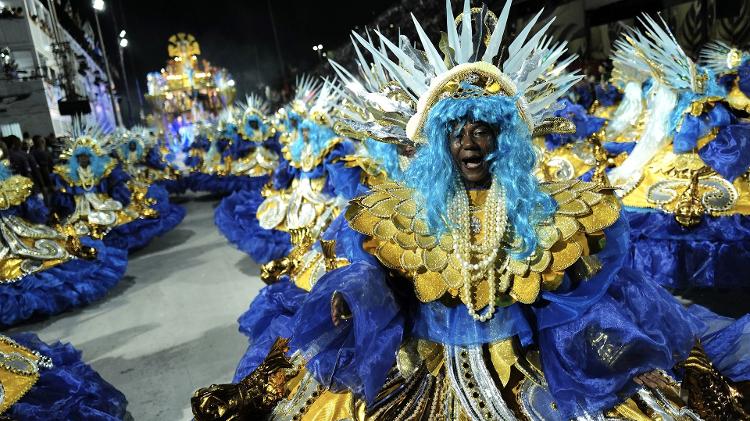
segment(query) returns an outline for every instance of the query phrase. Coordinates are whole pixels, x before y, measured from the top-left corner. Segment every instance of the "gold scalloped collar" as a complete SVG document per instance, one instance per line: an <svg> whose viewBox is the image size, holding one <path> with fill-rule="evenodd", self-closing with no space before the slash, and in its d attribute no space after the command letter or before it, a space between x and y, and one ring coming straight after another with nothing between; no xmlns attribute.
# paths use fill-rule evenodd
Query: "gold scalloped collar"
<svg viewBox="0 0 750 421"><path fill-rule="evenodd" d="M345 215L352 229L370 237L364 247L386 266L413 280L417 298L423 302L435 301L447 295L454 298L462 297L462 285L461 266L453 251L453 238L448 232L437 239L430 231L422 216L424 211L415 199L415 191L396 183L384 183L373 187L369 194L352 199ZM519 260L509 257L509 264L498 276L509 282L510 288L499 295L501 303L508 304L516 301L527 304L535 302L542 290L553 290L560 286L564 271L589 253L587 237L601 234L602 230L612 225L619 218L620 204L611 189L594 183L571 180L562 182L541 184L540 188L557 202L558 209L550 220L535 226L539 244L536 251L527 259ZM473 284L475 308L480 309L488 304L489 284L485 279Z"/></svg>
<svg viewBox="0 0 750 421"><path fill-rule="evenodd" d="M70 177L69 172L69 167L65 164L61 164L54 167L53 171L61 177L67 183L72 186L83 187L80 181L75 181ZM113 170L118 164L117 160L110 159L102 174L97 181L98 182L103 179L109 176Z"/></svg>

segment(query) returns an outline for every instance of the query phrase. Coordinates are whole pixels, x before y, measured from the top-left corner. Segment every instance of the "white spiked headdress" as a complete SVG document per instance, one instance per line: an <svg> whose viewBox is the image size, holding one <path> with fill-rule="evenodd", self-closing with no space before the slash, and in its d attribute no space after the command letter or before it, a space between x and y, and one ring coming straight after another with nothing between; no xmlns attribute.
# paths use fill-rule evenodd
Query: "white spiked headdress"
<svg viewBox="0 0 750 421"><path fill-rule="evenodd" d="M85 147L91 149L96 155L101 156L109 154L116 145L111 141L111 137L106 135L101 125L91 118L73 118L72 123L72 129L65 141L62 149L60 157L65 160L70 158L78 147Z"/></svg>
<svg viewBox="0 0 750 421"><path fill-rule="evenodd" d="M341 89L332 82L326 79L315 97L313 102L310 108L308 117L316 123L325 126L332 126L332 115L336 108L340 104L341 98L340 94Z"/></svg>
<svg viewBox="0 0 750 421"><path fill-rule="evenodd" d="M650 69L651 74L658 80L676 90L690 90L696 93L704 93L707 86L708 76L706 72L698 67L685 53L663 20L659 23L647 14L643 14L638 20L645 28L644 32L633 31L633 38L627 38L637 55Z"/></svg>
<svg viewBox="0 0 750 421"><path fill-rule="evenodd" d="M315 99L318 92L321 88L321 83L319 79L309 75L303 75L296 78L296 84L294 97L290 104L291 109L298 114L304 117L306 116Z"/></svg>
<svg viewBox="0 0 750 421"><path fill-rule="evenodd" d="M255 115L261 118L265 118L270 111L270 107L267 101L261 98L258 94L254 93L245 97L245 101L238 104L237 105L243 117L243 120L247 118L250 115Z"/></svg>
<svg viewBox="0 0 750 421"><path fill-rule="evenodd" d="M337 133L364 141L365 139L370 138L386 143L414 144L406 135L405 129L409 117L415 113L416 102L402 88L389 80L388 74L380 63L367 61L358 46L357 42L352 38L352 42L356 55L356 63L359 77L353 75L342 66L332 60L328 60L335 71L339 82L338 92L342 99L343 106L339 108L339 118L334 127ZM379 51L384 55L388 54L381 41ZM369 42L372 43L369 32L365 34Z"/></svg>
<svg viewBox="0 0 750 421"><path fill-rule="evenodd" d="M639 58L634 45L628 41L639 37L636 30L632 28L626 28L625 33L613 43L613 49L611 55L611 59L613 64L612 79L613 82L621 82L626 85L629 82L635 82L642 83L650 76L650 68L643 60Z"/></svg>
<svg viewBox="0 0 750 421"><path fill-rule="evenodd" d="M467 0L459 17L453 15L450 0L446 0L447 26L447 48L438 49L431 41L416 18L412 15L420 41L424 51L417 50L403 34L396 45L377 31L381 48L353 32L354 37L372 56L377 69L382 68L402 89L404 94L417 104L411 115L401 115L408 120L405 129L406 136L416 142L425 142L422 131L429 111L441 99L451 96L461 96L461 84L466 82L479 88L487 95L503 95L517 98L516 104L521 116L532 131L542 125L545 118L551 114L550 106L582 77L577 74L563 72L575 57L560 60L566 49L566 43L554 45L543 36L553 21L547 22L538 32L531 34L541 15L541 11L512 39L503 40L512 0L507 0L499 16L495 18L485 7L471 9ZM507 58L501 64L494 64L500 60L501 45L507 45ZM488 37L482 32L494 22ZM475 22L480 22L475 32L473 27Z"/></svg>
<svg viewBox="0 0 750 421"><path fill-rule="evenodd" d="M703 48L700 53L700 59L701 65L713 71L717 74L725 74L734 71L742 64L743 58L747 54L742 51L732 47L721 41L712 41Z"/></svg>

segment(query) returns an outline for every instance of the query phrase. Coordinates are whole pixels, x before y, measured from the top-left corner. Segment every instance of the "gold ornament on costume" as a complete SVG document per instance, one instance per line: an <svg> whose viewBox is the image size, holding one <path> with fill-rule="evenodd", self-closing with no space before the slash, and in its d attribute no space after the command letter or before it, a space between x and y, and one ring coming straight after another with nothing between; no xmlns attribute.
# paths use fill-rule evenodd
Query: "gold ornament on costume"
<svg viewBox="0 0 750 421"><path fill-rule="evenodd" d="M398 271L413 280L417 298L424 303L437 300L447 295L466 300L461 272L462 266L454 252L455 239L448 232L437 239L429 230L422 216L424 211L418 204L413 191L396 183L386 183L372 187L373 191L367 195L353 199L345 214L350 226L357 231L372 238L364 246L388 268ZM590 252L587 239L613 224L619 218L619 204L611 189L592 183L572 180L558 183L541 183L540 188L557 202L558 208L552 220L536 226L539 248L528 259L518 260L504 252L509 264L497 275L500 285L508 285L507 289L496 291L499 301L509 304L515 301L527 304L535 302L541 290L554 290L559 286L564 271ZM473 289L469 304L479 311L489 305L490 291L487 279L476 279L471 285ZM514 244L511 238L506 244Z"/></svg>
<svg viewBox="0 0 750 421"><path fill-rule="evenodd" d="M288 394L286 383L293 376L286 372L294 367L285 354L289 351L287 339L277 339L266 358L252 373L236 384L227 384L215 385L197 390L191 399L191 407L196 421L240 421L266 418L280 400Z"/></svg>
<svg viewBox="0 0 750 421"><path fill-rule="evenodd" d="M700 51L700 61L701 65L712 70L715 74L720 75L735 72L742 63L745 52L736 48L730 46L722 41L717 40L709 43Z"/></svg>
<svg viewBox="0 0 750 421"><path fill-rule="evenodd" d="M11 207L21 205L31 195L33 187L33 183L29 178L16 175L14 175L4 180L0 181L0 210L5 210Z"/></svg>
<svg viewBox="0 0 750 421"><path fill-rule="evenodd" d="M201 52L199 44L193 35L180 32L169 37L168 44L168 53L170 57L187 57L201 54Z"/></svg>
<svg viewBox="0 0 750 421"><path fill-rule="evenodd" d="M333 149L339 144L343 142L343 138L337 137L328 141L328 142L325 148L316 154L313 154L311 149L303 148L299 161L296 160L292 157L289 145L282 148L282 153L284 157L289 163L289 165L295 168L301 169L308 172L312 170L323 163L323 162ZM300 133L299 136L303 136Z"/></svg>
<svg viewBox="0 0 750 421"><path fill-rule="evenodd" d="M47 357L41 355L37 352L22 346L5 335L0 335L0 415L6 411L32 388L39 378L40 369L52 369L52 361Z"/></svg>

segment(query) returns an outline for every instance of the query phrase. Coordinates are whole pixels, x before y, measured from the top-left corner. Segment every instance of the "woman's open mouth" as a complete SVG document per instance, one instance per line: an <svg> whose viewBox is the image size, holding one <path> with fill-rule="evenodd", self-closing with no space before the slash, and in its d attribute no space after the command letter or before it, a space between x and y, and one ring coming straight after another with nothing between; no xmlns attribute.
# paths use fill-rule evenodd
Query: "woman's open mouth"
<svg viewBox="0 0 750 421"><path fill-rule="evenodd" d="M483 164L483 160L481 155L471 155L473 156L468 156L461 159L462 164L466 170L475 170L481 168Z"/></svg>

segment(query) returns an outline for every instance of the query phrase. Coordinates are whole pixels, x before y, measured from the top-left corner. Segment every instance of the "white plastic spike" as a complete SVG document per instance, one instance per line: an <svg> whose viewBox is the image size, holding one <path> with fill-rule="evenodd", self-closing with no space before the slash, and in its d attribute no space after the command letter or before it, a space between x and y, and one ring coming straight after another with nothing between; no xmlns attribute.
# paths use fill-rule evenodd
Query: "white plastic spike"
<svg viewBox="0 0 750 421"><path fill-rule="evenodd" d="M505 5L499 17L490 39L489 43L481 60L491 64L498 54L505 30L508 18L512 0L506 0Z"/></svg>

